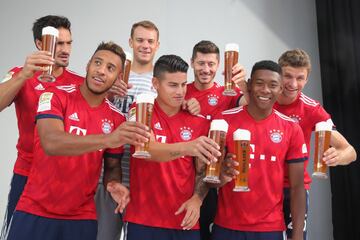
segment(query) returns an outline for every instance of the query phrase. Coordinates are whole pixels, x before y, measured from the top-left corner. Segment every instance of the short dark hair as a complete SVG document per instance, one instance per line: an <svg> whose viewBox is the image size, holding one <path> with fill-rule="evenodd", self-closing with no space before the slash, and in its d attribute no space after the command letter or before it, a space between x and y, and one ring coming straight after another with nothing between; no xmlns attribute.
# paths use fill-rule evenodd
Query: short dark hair
<svg viewBox="0 0 360 240"><path fill-rule="evenodd" d="M203 40L199 42L193 47L192 58L193 60L196 56L197 52L199 52L205 54L213 53L217 54L218 60L219 58L219 50L218 46L214 43L210 41L206 40Z"/></svg>
<svg viewBox="0 0 360 240"><path fill-rule="evenodd" d="M264 60L262 61L256 62L252 68L250 77L251 76L252 77L255 72L255 71L260 70L269 70L275 72L277 72L281 77L282 71L282 70L280 66L276 62L269 60Z"/></svg>
<svg viewBox="0 0 360 240"><path fill-rule="evenodd" d="M278 61L279 65L282 67L290 66L295 68L304 67L308 70L308 74L311 70L311 63L310 58L306 51L296 48L296 49L285 51L280 57Z"/></svg>
<svg viewBox="0 0 360 240"><path fill-rule="evenodd" d="M38 19L34 22L33 27L32 29L33 33L34 42L36 42L36 39L41 41L42 37L42 30L44 27L51 26L58 29L60 28L64 28L70 31L71 33L71 22L66 17L62 16L51 15L47 15Z"/></svg>
<svg viewBox="0 0 360 240"><path fill-rule="evenodd" d="M187 72L189 65L180 57L176 55L162 55L156 62L154 66L154 71L153 76L159 79L161 79L162 76L164 72L173 73L180 72L187 73Z"/></svg>
<svg viewBox="0 0 360 240"><path fill-rule="evenodd" d="M152 22L148 20L142 20L144 21L137 22L133 24L131 29L131 33L130 37L132 38L134 34L135 29L140 26L147 29L154 30L156 31L157 35L157 40L159 40L159 31L156 25Z"/></svg>
<svg viewBox="0 0 360 240"><path fill-rule="evenodd" d="M101 42L98 46L94 53L94 55L97 51L104 50L110 51L119 56L121 60L121 70L123 70L125 61L126 60L126 56L123 50L120 46L115 43L111 41L107 42Z"/></svg>

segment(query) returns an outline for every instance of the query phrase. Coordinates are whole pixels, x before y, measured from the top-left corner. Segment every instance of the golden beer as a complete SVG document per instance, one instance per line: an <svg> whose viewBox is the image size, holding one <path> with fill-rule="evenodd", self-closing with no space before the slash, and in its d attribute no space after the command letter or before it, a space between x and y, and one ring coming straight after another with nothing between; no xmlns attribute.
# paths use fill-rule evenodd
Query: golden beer
<svg viewBox="0 0 360 240"><path fill-rule="evenodd" d="M221 119L222 120L216 119L211 122L209 133L209 138L215 141L220 147L221 156L217 158L217 162L213 162L213 161L208 165L207 166L206 171L206 175L203 181L211 183L220 183L220 179L219 178L221 169L221 165L225 155L225 150L226 136L228 129L228 125L226 121Z"/></svg>
<svg viewBox="0 0 360 240"><path fill-rule="evenodd" d="M51 57L53 58L55 57L56 41L58 37L59 33L57 29L53 27L49 26L48 27L44 27L42 30L42 49L43 51L47 51L51 53ZM55 78L52 74L53 69L53 65L47 65L47 70L42 73L38 78L38 80L46 82L54 82Z"/></svg>
<svg viewBox="0 0 360 240"><path fill-rule="evenodd" d="M132 60L133 58L132 59L132 54L128 52L125 52L126 56L126 60L124 64L124 68L123 79L122 79L127 85L128 83L130 73Z"/></svg>
<svg viewBox="0 0 360 240"><path fill-rule="evenodd" d="M233 134L234 145L236 158L235 161L236 161L240 164L235 168L239 173L235 179L235 186L233 190L233 191L238 192L245 192L250 191L248 184L249 163L250 157L250 141L251 135L250 131L243 129L237 129Z"/></svg>
<svg viewBox="0 0 360 240"><path fill-rule="evenodd" d="M238 63L238 56L239 48L238 44L232 43L230 43L225 46L225 58L224 63L225 61L224 70L224 86L225 88L223 92L223 95L228 96L236 96L237 94L235 90L235 85L233 81L232 80L233 75L232 72L232 67L236 64Z"/></svg>
<svg viewBox="0 0 360 240"><path fill-rule="evenodd" d="M151 94L139 94L136 99L136 121L141 123L149 127L149 131L150 133L150 129L152 116L154 101L154 96ZM149 142L145 142L143 146L139 146L135 147L135 151L133 155L131 156L138 158L150 158L151 156L149 152L148 151L149 146Z"/></svg>
<svg viewBox="0 0 360 240"><path fill-rule="evenodd" d="M314 163L314 171L312 175L313 177L322 178L327 178L327 166L323 161L323 155L326 150L330 147L330 140L331 136L332 124L327 122L320 122L315 125L315 132Z"/></svg>

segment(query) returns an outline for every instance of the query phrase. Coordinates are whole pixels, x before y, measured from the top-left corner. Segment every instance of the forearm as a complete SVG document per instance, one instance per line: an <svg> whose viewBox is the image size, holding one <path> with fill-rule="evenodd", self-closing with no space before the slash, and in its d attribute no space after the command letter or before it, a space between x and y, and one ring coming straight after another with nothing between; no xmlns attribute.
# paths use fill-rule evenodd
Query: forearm
<svg viewBox="0 0 360 240"><path fill-rule="evenodd" d="M209 190L209 187L207 183L203 181L203 180L206 175L206 165L196 160L195 159L196 169L195 180L194 195L197 195L201 201L203 201L207 194Z"/></svg>
<svg viewBox="0 0 360 240"><path fill-rule="evenodd" d="M20 73L19 73L15 75L11 78L11 79L5 82L0 84L0 111L1 111L11 104L14 99L24 84L26 79L22 77Z"/></svg>
<svg viewBox="0 0 360 240"><path fill-rule="evenodd" d="M292 239L303 239L304 217L305 219L306 198L305 190L303 186L299 185L300 186L291 187L290 190L290 204L291 212L293 227L292 235Z"/></svg>
<svg viewBox="0 0 360 240"><path fill-rule="evenodd" d="M345 149L341 150L340 151L340 165L347 165L356 160L357 156L357 154L354 148L350 145L348 145Z"/></svg>
<svg viewBox="0 0 360 240"><path fill-rule="evenodd" d="M149 144L149 151L151 156L150 160L154 161L163 162L169 161L188 155L188 153L186 150L186 142L168 144L156 142L157 141L151 141Z"/></svg>
<svg viewBox="0 0 360 240"><path fill-rule="evenodd" d="M104 159L104 172L103 183L105 187L106 187L108 183L114 181L120 183L122 182L122 175L121 160L122 156L121 155L118 159L112 158L108 158Z"/></svg>
<svg viewBox="0 0 360 240"><path fill-rule="evenodd" d="M104 134L94 135L79 136L70 134L65 132L54 132L45 135L41 139L41 144L44 150L47 155L59 155L66 156L79 155L107 148L106 140L108 136Z"/></svg>

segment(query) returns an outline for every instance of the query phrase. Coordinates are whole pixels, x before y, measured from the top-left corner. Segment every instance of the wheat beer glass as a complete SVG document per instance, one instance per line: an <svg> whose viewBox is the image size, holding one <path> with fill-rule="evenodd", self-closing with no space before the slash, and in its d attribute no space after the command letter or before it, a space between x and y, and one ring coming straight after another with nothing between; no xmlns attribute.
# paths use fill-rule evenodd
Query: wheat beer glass
<svg viewBox="0 0 360 240"><path fill-rule="evenodd" d="M133 58L131 53L127 52L125 52L126 56L126 60L124 64L124 68L123 81L127 84L128 84L129 76L131 68L131 66Z"/></svg>
<svg viewBox="0 0 360 240"><path fill-rule="evenodd" d="M323 161L323 155L326 150L330 147L330 141L332 128L332 124L327 122L320 122L315 125L315 138L314 165L314 170L312 176L318 178L327 178L327 166Z"/></svg>
<svg viewBox="0 0 360 240"><path fill-rule="evenodd" d="M251 135L250 131L243 129L238 129L233 133L233 137L235 150L236 159L235 160L240 164L235 168L239 173L235 179L235 186L233 190L233 191L238 192L245 192L250 191L248 184L249 161L250 155L250 143Z"/></svg>
<svg viewBox="0 0 360 240"><path fill-rule="evenodd" d="M233 75L232 72L232 67L236 64L238 63L238 56L239 48L238 44L234 43L230 43L225 45L225 56L224 77L224 86L225 88L223 92L223 95L228 96L235 96L238 94L235 90L235 84L232 80Z"/></svg>
<svg viewBox="0 0 360 240"><path fill-rule="evenodd" d="M154 95L150 94L138 94L136 98L136 121L141 123L145 125L149 128L149 133L150 131L151 121L153 109L154 101ZM150 158L151 156L149 152L148 151L149 146L149 142L145 142L143 146L139 146L135 147L135 151L133 155L131 156L138 158Z"/></svg>
<svg viewBox="0 0 360 240"><path fill-rule="evenodd" d="M203 181L211 183L220 183L220 179L219 179L221 167L221 164L224 158L225 153L225 149L226 136L228 129L228 124L225 120L221 119L215 119L217 120L212 120L210 127L209 134L209 138L215 141L220 147L221 156L217 158L216 162L211 161L211 162L207 167L206 171L206 175Z"/></svg>
<svg viewBox="0 0 360 240"><path fill-rule="evenodd" d="M44 27L42 30L42 48L41 50L50 52L51 53L51 57L54 58L55 56L56 41L58 37L59 33L57 29L53 27L49 26L48 27ZM56 78L52 75L53 69L53 65L43 65L48 68L40 75L38 76L38 80L45 82L54 82Z"/></svg>

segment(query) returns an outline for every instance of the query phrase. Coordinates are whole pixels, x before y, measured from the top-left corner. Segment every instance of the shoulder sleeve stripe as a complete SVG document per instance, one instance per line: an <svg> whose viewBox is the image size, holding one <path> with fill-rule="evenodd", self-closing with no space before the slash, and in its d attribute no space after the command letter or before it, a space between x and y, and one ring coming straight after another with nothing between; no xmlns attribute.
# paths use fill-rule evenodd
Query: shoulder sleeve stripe
<svg viewBox="0 0 360 240"><path fill-rule="evenodd" d="M292 122L296 122L294 120L287 116L281 113L276 110L274 110L275 114L279 116L281 119Z"/></svg>
<svg viewBox="0 0 360 240"><path fill-rule="evenodd" d="M105 101L108 105L110 109L122 115L123 116L125 115L117 108L106 98Z"/></svg>
<svg viewBox="0 0 360 240"><path fill-rule="evenodd" d="M243 106L238 106L240 107L236 107L222 112L222 114L226 115L231 114L233 114L241 112L243 110Z"/></svg>
<svg viewBox="0 0 360 240"><path fill-rule="evenodd" d="M65 91L69 93L76 91L76 89L75 85L71 84L72 85L64 85L55 87L57 88L57 89Z"/></svg>
<svg viewBox="0 0 360 240"><path fill-rule="evenodd" d="M35 119L37 120L40 119L50 118L54 119L58 119L62 121L63 121L63 118L57 115L49 114L40 114L38 115L37 115Z"/></svg>
<svg viewBox="0 0 360 240"><path fill-rule="evenodd" d="M305 104L310 106L314 106L314 107L320 104L316 101L308 97L302 93L300 97L300 100Z"/></svg>
<svg viewBox="0 0 360 240"><path fill-rule="evenodd" d="M307 157L303 157L303 158L292 159L286 160L286 163L289 164L303 162L307 160Z"/></svg>

